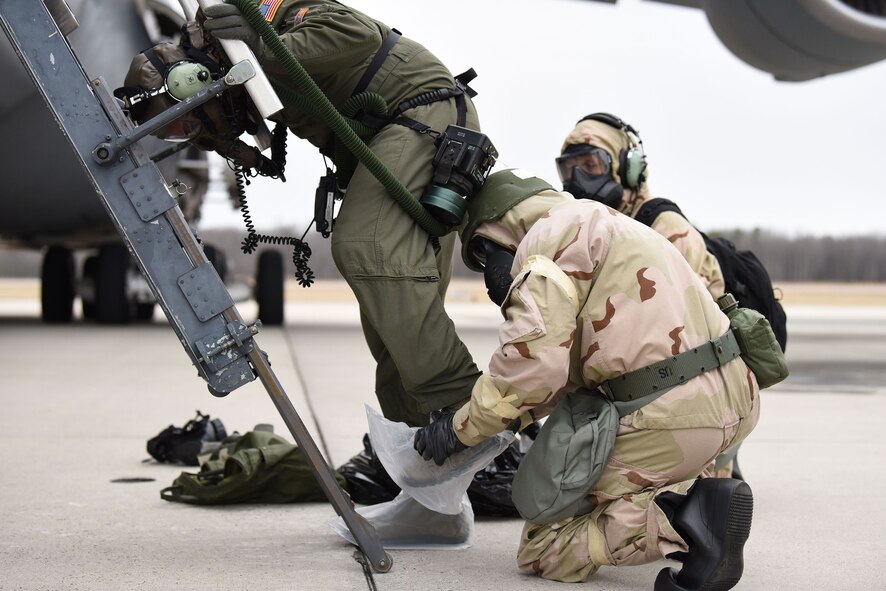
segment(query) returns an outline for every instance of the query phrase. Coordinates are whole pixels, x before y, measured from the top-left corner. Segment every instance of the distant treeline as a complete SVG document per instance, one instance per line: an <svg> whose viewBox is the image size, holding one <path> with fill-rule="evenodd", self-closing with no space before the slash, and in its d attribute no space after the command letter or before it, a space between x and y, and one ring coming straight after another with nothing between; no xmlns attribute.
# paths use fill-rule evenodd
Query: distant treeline
<svg viewBox="0 0 886 591"><path fill-rule="evenodd" d="M721 236L732 240L738 248L752 250L768 269L773 281L854 282L886 282L886 236L814 237L808 236L790 237L767 231L734 231L709 232L712 237ZM201 240L222 250L226 255L230 276L244 281L254 276L257 255L244 255L240 248L245 232L234 229L219 230L208 230L198 233ZM0 250L0 277L35 277L40 275L40 255L35 252L8 250ZM330 241L313 232L305 238L313 251L309 264L317 279L336 279L340 277L331 256ZM454 274L458 277L477 277L464 266L457 251L454 263ZM290 261L292 253L290 248L260 245L260 248L276 248ZM287 230L271 231L265 233L285 235L290 234ZM82 261L83 253L78 253L78 259Z"/></svg>
<svg viewBox="0 0 886 591"><path fill-rule="evenodd" d="M792 281L881 282L886 281L886 236L814 237L806 236L790 237L766 231L734 231L709 233L710 237L721 236L732 241L738 248L752 250L766 267L773 281Z"/></svg>

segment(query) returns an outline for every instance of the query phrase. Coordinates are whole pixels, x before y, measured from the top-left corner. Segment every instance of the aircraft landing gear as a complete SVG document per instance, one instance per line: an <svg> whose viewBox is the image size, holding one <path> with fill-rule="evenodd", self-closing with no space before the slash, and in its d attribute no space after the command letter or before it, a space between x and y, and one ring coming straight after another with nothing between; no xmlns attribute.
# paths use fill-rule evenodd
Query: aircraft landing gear
<svg viewBox="0 0 886 591"><path fill-rule="evenodd" d="M131 322L134 315L134 311L127 294L127 275L130 265L130 256L125 246L121 244L109 244L101 247L99 252L97 270L95 281L95 291L96 321L101 324L125 324Z"/></svg>
<svg viewBox="0 0 886 591"><path fill-rule="evenodd" d="M49 249L44 257L41 272L41 313L43 321L49 323L70 323L73 316L73 304L75 293L74 259L71 250L63 247L54 246Z"/></svg>
<svg viewBox="0 0 886 591"><path fill-rule="evenodd" d="M263 325L282 325L284 320L284 267L283 256L276 250L267 250L259 254L255 290L255 298L258 304L258 316Z"/></svg>
<svg viewBox="0 0 886 591"><path fill-rule="evenodd" d="M96 280L98 269L98 256L94 255L90 255L84 261L82 269L82 280L78 290L80 294L82 318L95 321L96 317Z"/></svg>
<svg viewBox="0 0 886 591"><path fill-rule="evenodd" d="M214 245L204 244L204 253L217 272L220 278L224 283L227 279L228 268L227 259L225 252Z"/></svg>

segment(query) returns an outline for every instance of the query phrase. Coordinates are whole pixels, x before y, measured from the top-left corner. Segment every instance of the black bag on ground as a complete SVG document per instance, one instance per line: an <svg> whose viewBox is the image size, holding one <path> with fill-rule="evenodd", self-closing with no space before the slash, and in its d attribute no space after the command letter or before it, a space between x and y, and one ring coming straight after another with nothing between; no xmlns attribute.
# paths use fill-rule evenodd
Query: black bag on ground
<svg viewBox="0 0 886 591"><path fill-rule="evenodd" d="M190 420L182 427L169 426L147 442L146 447L149 454L159 462L174 463L179 462L186 465L195 466L199 465L198 458L206 443L223 441L228 435L221 419L211 419L209 415L205 415L198 410L195 418Z"/></svg>
<svg viewBox="0 0 886 591"><path fill-rule="evenodd" d="M770 277L764 266L752 252L747 250L738 250L732 242L724 238L711 238L699 230L705 242L708 251L714 255L719 263L723 274L726 292L732 294L738 301L741 307L756 310L767 319L783 352L786 347L787 336L786 325L786 316L783 308L776 298ZM663 198L656 198L648 201L642 206L635 219L649 227L659 215L667 211L672 211L686 217L674 202Z"/></svg>

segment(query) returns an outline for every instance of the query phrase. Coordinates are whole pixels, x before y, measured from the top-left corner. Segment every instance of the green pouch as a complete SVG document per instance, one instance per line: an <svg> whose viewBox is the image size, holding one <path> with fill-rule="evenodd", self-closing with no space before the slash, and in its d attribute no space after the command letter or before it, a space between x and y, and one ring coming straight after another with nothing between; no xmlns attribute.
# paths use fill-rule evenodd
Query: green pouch
<svg viewBox="0 0 886 591"><path fill-rule="evenodd" d="M731 309L724 310L730 321L730 326L734 333L741 352L741 357L754 374L761 390L783 381L790 374L784 354L767 319L757 311L747 308L735 307Z"/></svg>
<svg viewBox="0 0 886 591"><path fill-rule="evenodd" d="M249 431L240 438L228 457L223 460L211 460L205 463L200 472L195 474L184 472L168 487L161 491L161 498L170 501L202 505L245 503L283 503L325 501L326 497L316 479L301 449L279 436L267 431ZM339 485L345 487L344 476L334 473Z"/></svg>
<svg viewBox="0 0 886 591"><path fill-rule="evenodd" d="M523 518L534 523L551 523L590 512L595 506L586 497L599 478L611 455L618 426L619 414L614 403L602 396L599 392L581 389L564 397L543 425L531 448L521 462L513 481L512 500Z"/></svg>

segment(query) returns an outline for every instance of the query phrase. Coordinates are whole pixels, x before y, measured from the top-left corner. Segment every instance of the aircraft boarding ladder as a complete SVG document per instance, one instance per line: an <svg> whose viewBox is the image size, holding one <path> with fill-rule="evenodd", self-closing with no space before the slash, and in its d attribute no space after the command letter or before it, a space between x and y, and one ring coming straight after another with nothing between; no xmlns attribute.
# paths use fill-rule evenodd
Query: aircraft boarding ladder
<svg viewBox="0 0 886 591"><path fill-rule="evenodd" d="M110 216L197 371L213 394L223 396L258 377L306 458L329 501L347 525L374 571L387 572L393 564L373 526L354 510L353 503L338 486L334 476L255 340L261 322L249 326L237 311L232 298L187 223L165 179L138 141L234 85L243 84L257 75L249 61L238 62L221 79L143 125L134 126L124 114L103 79L89 80L45 3L38 0L4 0L0 6L0 24L79 159ZM63 12L58 18L62 26L73 16ZM67 9L63 2L53 2L53 8Z"/></svg>

